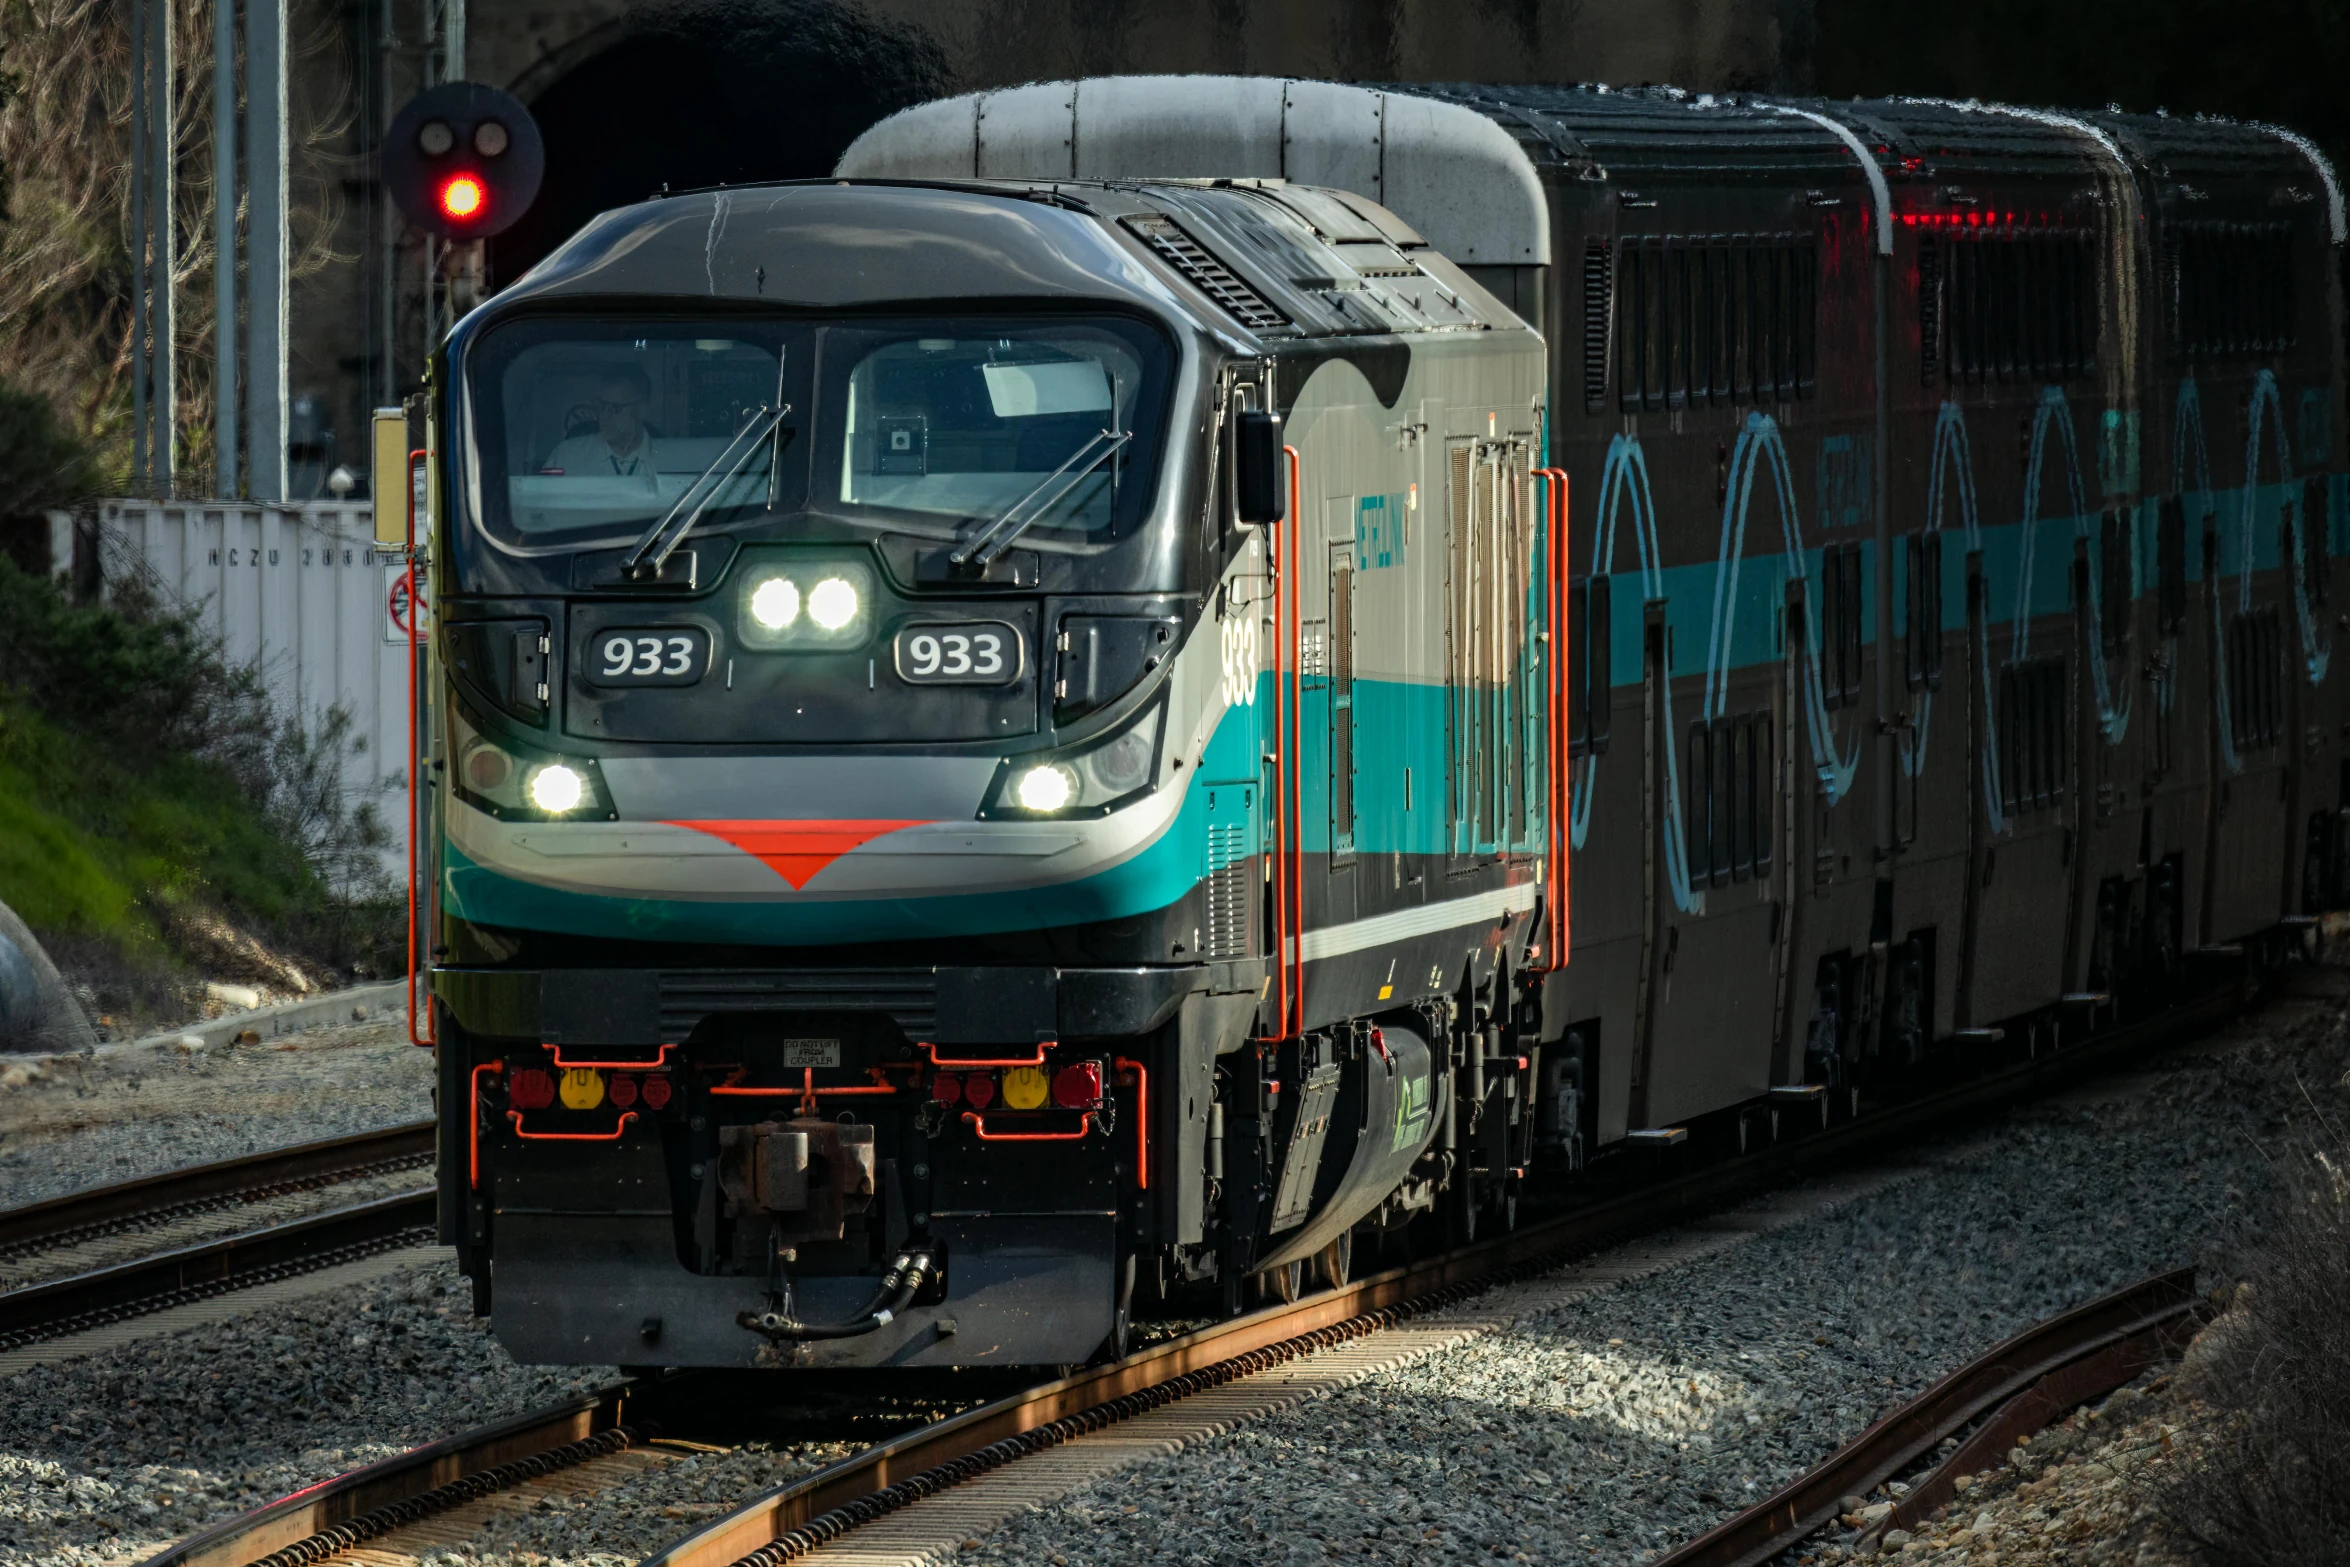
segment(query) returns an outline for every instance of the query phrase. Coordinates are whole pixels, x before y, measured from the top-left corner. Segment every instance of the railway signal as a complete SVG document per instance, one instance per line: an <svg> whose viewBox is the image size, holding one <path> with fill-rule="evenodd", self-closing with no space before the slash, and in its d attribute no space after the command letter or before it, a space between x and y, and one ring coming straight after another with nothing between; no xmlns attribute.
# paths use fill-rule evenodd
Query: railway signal
<svg viewBox="0 0 2350 1567"><path fill-rule="evenodd" d="M529 110L510 94L481 84L460 82L433 87L409 101L394 118L381 151L381 175L394 201L410 221L451 243L498 234L518 220L534 200L544 173L544 142Z"/></svg>

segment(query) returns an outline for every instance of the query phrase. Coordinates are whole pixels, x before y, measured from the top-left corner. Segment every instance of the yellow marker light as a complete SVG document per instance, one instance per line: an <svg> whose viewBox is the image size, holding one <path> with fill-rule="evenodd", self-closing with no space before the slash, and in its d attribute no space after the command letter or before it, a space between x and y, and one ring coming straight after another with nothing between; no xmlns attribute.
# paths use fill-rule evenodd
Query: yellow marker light
<svg viewBox="0 0 2350 1567"><path fill-rule="evenodd" d="M1005 1071L1002 1082L1003 1102L1011 1110L1031 1110L1041 1107L1049 1096L1050 1080L1041 1067L1021 1066Z"/></svg>
<svg viewBox="0 0 2350 1567"><path fill-rule="evenodd" d="M831 577L820 582L809 592L807 605L810 616L819 626L828 631L837 631L849 624L855 617L859 608L859 596L853 584L840 577Z"/></svg>
<svg viewBox="0 0 2350 1567"><path fill-rule="evenodd" d="M1019 777L1014 795L1021 808L1036 812L1051 812L1063 809L1071 803L1075 792L1073 778L1066 768L1051 764L1033 767Z"/></svg>
<svg viewBox="0 0 2350 1567"><path fill-rule="evenodd" d="M793 624L799 616L801 604L799 591L794 583L787 578L775 577L761 582L753 591L750 601L750 614L759 625L769 630L783 630Z"/></svg>
<svg viewBox="0 0 2350 1567"><path fill-rule="evenodd" d="M568 1108L575 1110L591 1110L601 1104L605 1096L605 1083L601 1072L591 1068L572 1068L564 1071L558 1089L561 1102Z"/></svg>
<svg viewBox="0 0 2350 1567"><path fill-rule="evenodd" d="M577 808L585 797L584 779L571 767L558 763L544 766L533 775L529 784L530 799L536 808L551 814L562 814Z"/></svg>

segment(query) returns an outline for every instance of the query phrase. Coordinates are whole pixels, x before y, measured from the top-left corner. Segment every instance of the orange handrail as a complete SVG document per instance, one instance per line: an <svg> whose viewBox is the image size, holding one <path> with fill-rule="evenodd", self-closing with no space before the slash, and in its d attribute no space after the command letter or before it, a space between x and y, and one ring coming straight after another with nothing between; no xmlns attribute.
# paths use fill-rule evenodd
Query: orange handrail
<svg viewBox="0 0 2350 1567"><path fill-rule="evenodd" d="M973 1126L978 1137L983 1141L1068 1141L1079 1140L1091 1134L1095 1121L1095 1111L1088 1110L1082 1113L1080 1124L1076 1130L1065 1132L991 1132L986 1129L983 1113L975 1111L963 1111L962 1119Z"/></svg>
<svg viewBox="0 0 2350 1567"><path fill-rule="evenodd" d="M1137 1189L1148 1190L1147 1120L1148 1110L1148 1072L1141 1062L1124 1057L1117 1057L1112 1059L1114 1067L1121 1072L1130 1072L1136 1089L1136 1125Z"/></svg>
<svg viewBox="0 0 2350 1567"><path fill-rule="evenodd" d="M650 1061L571 1061L564 1058L561 1044L549 1043L543 1046L551 1053L554 1065L565 1070L586 1069L633 1071L653 1071L665 1068L670 1051L677 1047L674 1042L663 1042L658 1048L656 1056Z"/></svg>
<svg viewBox="0 0 2350 1567"><path fill-rule="evenodd" d="M917 1041L917 1046L929 1054L932 1065L937 1068L967 1069L980 1068L1040 1067L1045 1064L1045 1051L1057 1047L1057 1041L1038 1042L1033 1058L984 1059L938 1058L936 1045L927 1041Z"/></svg>
<svg viewBox="0 0 2350 1567"><path fill-rule="evenodd" d="M523 1112L510 1109L507 1113L517 1136L525 1140L556 1141L589 1141L596 1142L617 1141L623 1134L627 1126L638 1118L634 1110L622 1112L614 1128L609 1132L600 1133L530 1132L521 1127Z"/></svg>
<svg viewBox="0 0 2350 1567"><path fill-rule="evenodd" d="M479 1158L480 1124L479 1111L481 1078L486 1073L495 1074L503 1071L502 1060L476 1064L472 1069L469 1132L469 1190L479 1190Z"/></svg>
<svg viewBox="0 0 2350 1567"><path fill-rule="evenodd" d="M1286 1040L1303 1027L1302 943L1302 780L1298 761L1302 748L1302 640L1300 590L1303 566L1300 538L1300 456L1296 447L1284 445L1289 471L1288 542L1284 549L1279 523L1268 526L1268 551L1275 612L1273 697L1274 961L1280 984L1279 1023L1272 1041Z"/></svg>

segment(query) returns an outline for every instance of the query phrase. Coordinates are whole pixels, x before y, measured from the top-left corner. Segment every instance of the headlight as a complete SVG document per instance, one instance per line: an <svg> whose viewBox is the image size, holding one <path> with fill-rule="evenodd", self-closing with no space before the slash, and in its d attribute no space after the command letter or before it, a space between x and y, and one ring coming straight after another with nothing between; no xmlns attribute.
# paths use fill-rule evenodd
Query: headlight
<svg viewBox="0 0 2350 1567"><path fill-rule="evenodd" d="M597 764L592 758L562 758L544 754L512 741L486 737L462 708L452 706L449 716L449 739L454 761L450 772L457 795L500 820L609 820L617 818Z"/></svg>
<svg viewBox="0 0 2350 1567"><path fill-rule="evenodd" d="M738 601L737 632L743 646L757 650L837 650L862 645L869 635L866 607L874 595L870 569L856 561L772 555L754 560L746 567Z"/></svg>
<svg viewBox="0 0 2350 1567"><path fill-rule="evenodd" d="M758 583L748 601L749 612L753 620L766 629L780 631L790 627L798 617L800 610L800 595L796 584L788 578L770 577Z"/></svg>
<svg viewBox="0 0 2350 1567"><path fill-rule="evenodd" d="M808 608L811 618L821 627L829 631L839 631L855 619L860 605L858 590L844 578L835 576L820 581L809 593Z"/></svg>
<svg viewBox="0 0 2350 1567"><path fill-rule="evenodd" d="M1156 702L1110 735L1065 752L1007 758L1001 766L981 815L993 819L1102 816L1149 792L1155 785L1165 702Z"/></svg>
<svg viewBox="0 0 2350 1567"><path fill-rule="evenodd" d="M585 783L580 773L563 763L551 763L540 766L532 775L528 790L531 802L540 809L552 815L561 815L574 811L585 799Z"/></svg>
<svg viewBox="0 0 2350 1567"><path fill-rule="evenodd" d="M1054 763L1045 763L1030 767L1018 774L1014 789L1015 802L1024 810L1040 813L1051 813L1064 809L1076 799L1078 786L1075 776L1067 766Z"/></svg>

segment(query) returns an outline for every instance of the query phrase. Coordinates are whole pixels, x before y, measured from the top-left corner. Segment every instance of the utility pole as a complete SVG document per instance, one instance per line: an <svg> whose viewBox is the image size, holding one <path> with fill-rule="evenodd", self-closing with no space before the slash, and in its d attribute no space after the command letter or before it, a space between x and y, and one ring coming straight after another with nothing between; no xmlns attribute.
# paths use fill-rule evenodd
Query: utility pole
<svg viewBox="0 0 2350 1567"><path fill-rule="evenodd" d="M215 260L214 269L215 325L215 495L227 501L239 496L239 469L237 231L237 163L236 0L214 0L213 171Z"/></svg>
<svg viewBox="0 0 2350 1567"><path fill-rule="evenodd" d="M287 498L289 201L288 164L287 27L285 0L248 0L246 23L249 214L247 329L250 393L248 398L250 495L257 501L282 502Z"/></svg>
<svg viewBox="0 0 2350 1567"><path fill-rule="evenodd" d="M152 226L150 277L152 341L151 444L154 493L159 500L174 495L176 475L176 340L175 209L176 187L175 30L171 0L151 0L148 9L149 49L147 59L151 169L149 212Z"/></svg>
<svg viewBox="0 0 2350 1567"><path fill-rule="evenodd" d="M150 0L130 0L132 125L129 159L131 186L131 258L133 265L132 327L129 360L133 411L131 465L131 487L135 493L146 490L150 473L147 395L147 163L149 105L147 60Z"/></svg>

